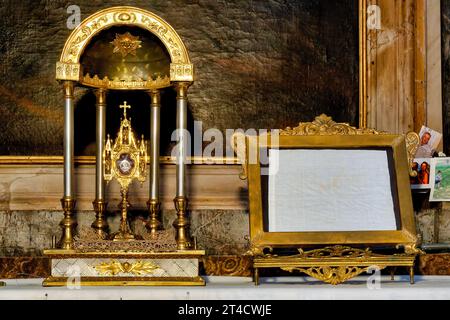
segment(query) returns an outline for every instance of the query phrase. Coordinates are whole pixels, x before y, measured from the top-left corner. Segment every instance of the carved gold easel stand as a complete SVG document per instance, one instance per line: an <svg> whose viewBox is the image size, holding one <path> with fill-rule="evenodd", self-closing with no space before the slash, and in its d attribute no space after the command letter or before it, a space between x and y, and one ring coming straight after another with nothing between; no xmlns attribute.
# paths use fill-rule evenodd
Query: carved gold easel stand
<svg viewBox="0 0 450 320"><path fill-rule="evenodd" d="M326 283L337 285L345 282L373 268L380 270L390 267L405 267L409 269L410 283L414 285L414 263L417 255L423 253L414 246L405 248L405 253L400 254L388 255L375 254L369 249L364 250L341 246L334 246L316 250L304 251L298 248L299 254L292 256L280 256L273 254L262 254L261 251L254 256L254 279L255 285L259 285L259 270L265 268L279 268L284 271L293 272L301 272Z"/></svg>

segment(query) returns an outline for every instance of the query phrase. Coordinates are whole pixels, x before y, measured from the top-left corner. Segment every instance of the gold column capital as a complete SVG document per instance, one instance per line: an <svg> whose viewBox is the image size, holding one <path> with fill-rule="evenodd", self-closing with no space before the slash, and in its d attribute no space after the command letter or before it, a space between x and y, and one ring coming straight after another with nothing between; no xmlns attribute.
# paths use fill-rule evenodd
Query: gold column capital
<svg viewBox="0 0 450 320"><path fill-rule="evenodd" d="M74 81L65 81L63 82L63 86L64 94L65 98L73 99L74 97L74 88L75 86Z"/></svg>
<svg viewBox="0 0 450 320"><path fill-rule="evenodd" d="M177 99L187 99L187 93L188 89L191 84L190 82L177 82L175 85L175 86L177 93Z"/></svg>
<svg viewBox="0 0 450 320"><path fill-rule="evenodd" d="M107 89L102 88L98 88L100 89L95 90L95 94L97 101L97 105L106 105L106 99Z"/></svg>
<svg viewBox="0 0 450 320"><path fill-rule="evenodd" d="M151 100L151 106L161 106L161 97L160 90L154 89L156 90L152 90L148 91L149 96L150 94Z"/></svg>

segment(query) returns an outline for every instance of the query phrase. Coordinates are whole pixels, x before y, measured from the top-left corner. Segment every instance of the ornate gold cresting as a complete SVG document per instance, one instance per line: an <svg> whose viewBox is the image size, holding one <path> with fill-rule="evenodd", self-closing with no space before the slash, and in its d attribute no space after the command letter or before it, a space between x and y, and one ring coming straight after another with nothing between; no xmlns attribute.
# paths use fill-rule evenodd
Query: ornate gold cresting
<svg viewBox="0 0 450 320"><path fill-rule="evenodd" d="M126 101L119 107L123 109L124 114L117 138L112 146L112 140L108 137L104 151L104 176L106 181L110 181L116 179L119 183L121 187L121 196L122 200L119 206L121 213L121 222L119 231L111 236L111 239L118 241L126 241L133 240L137 238L131 231L127 220L128 210L130 206L128 199L128 192L129 186L135 178L142 183L146 180L147 170L147 145L143 137L139 143L137 141L131 125L131 121L127 117L127 109L131 108Z"/></svg>
<svg viewBox="0 0 450 320"><path fill-rule="evenodd" d="M343 135L359 135L374 134L378 135L385 134L384 132L373 130L375 129L359 128L351 126L347 123L337 123L330 117L324 114L323 114L315 118L314 122L304 122L293 128L289 127L279 131L279 136L310 136ZM242 166L242 171L239 177L243 180L247 179L248 164L247 162L246 137L244 133L240 132L236 132L232 137L232 148L240 161Z"/></svg>
<svg viewBox="0 0 450 320"><path fill-rule="evenodd" d="M143 261L131 262L133 263L116 261L113 260L108 263L102 263L94 267L99 274L104 275L110 275L115 276L121 273L128 274L132 274L138 276L145 275L149 275L153 274L157 270L161 268L152 262L148 261L144 262Z"/></svg>
<svg viewBox="0 0 450 320"><path fill-rule="evenodd" d="M351 126L347 123L337 123L330 117L324 114L323 114L315 118L313 122L300 123L297 127L294 128L288 127L278 133L282 136L308 136L315 135L313 136L330 135L352 135L381 134L386 134L384 133L373 129L361 128L361 129Z"/></svg>

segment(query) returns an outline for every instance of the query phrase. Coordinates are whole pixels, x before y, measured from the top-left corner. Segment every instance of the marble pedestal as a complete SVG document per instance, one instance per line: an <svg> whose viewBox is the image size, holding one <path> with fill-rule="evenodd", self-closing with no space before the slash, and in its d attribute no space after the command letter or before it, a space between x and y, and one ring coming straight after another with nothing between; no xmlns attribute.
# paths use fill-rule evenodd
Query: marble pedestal
<svg viewBox="0 0 450 320"><path fill-rule="evenodd" d="M200 286L205 285L205 281L199 275L199 261L206 253L200 250L190 251L162 252L80 252L73 250L47 250L43 253L51 259L51 276L44 280L43 285L48 287L55 286Z"/></svg>

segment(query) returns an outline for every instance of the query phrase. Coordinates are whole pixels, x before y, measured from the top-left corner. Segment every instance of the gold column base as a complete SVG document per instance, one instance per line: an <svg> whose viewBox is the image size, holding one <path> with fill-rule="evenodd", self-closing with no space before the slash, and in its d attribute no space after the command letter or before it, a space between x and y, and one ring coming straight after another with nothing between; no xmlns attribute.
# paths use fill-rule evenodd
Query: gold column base
<svg viewBox="0 0 450 320"><path fill-rule="evenodd" d="M146 225L146 227L148 231L151 235L155 235L158 231L162 229L162 225L159 218L161 204L158 199L152 199L147 202L147 204L149 212L149 219Z"/></svg>
<svg viewBox="0 0 450 320"><path fill-rule="evenodd" d="M61 199L62 207L64 211L64 217L60 224L63 231L61 239L58 245L59 248L68 250L73 248L73 242L74 230L77 225L76 219L74 217L74 211L76 203L75 199L68 197Z"/></svg>
<svg viewBox="0 0 450 320"><path fill-rule="evenodd" d="M175 207L177 212L177 219L172 223L176 231L176 238L178 250L188 250L192 249L192 242L189 233L190 222L187 216L187 211L188 201L186 197L176 197L174 200Z"/></svg>
<svg viewBox="0 0 450 320"><path fill-rule="evenodd" d="M96 214L96 219L92 224L91 226L100 236L105 237L108 232L109 228L105 215L108 203L103 200L99 199L97 199L93 201L94 212L95 210Z"/></svg>

